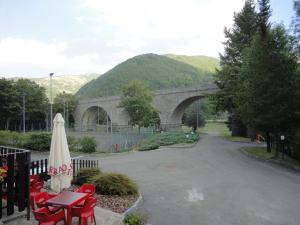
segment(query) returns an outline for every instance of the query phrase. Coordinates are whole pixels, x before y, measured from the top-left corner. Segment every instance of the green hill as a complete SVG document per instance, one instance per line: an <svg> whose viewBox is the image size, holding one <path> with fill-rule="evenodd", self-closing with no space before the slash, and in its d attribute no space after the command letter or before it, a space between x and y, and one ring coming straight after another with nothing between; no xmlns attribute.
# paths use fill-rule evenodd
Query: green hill
<svg viewBox="0 0 300 225"><path fill-rule="evenodd" d="M166 56L175 60L177 60L188 64L193 66L199 70L201 72L209 72L214 73L217 67L218 69L219 67L219 60L216 58L205 56L191 56L181 55L167 54Z"/></svg>
<svg viewBox="0 0 300 225"><path fill-rule="evenodd" d="M52 79L52 84L53 98L59 93L65 91L65 92L75 94L79 89L81 87L88 82L92 80L97 78L100 74L84 74L82 75L70 75L56 76L54 75ZM42 78L31 78L31 80L35 82L41 86L45 87L46 90L46 94L49 98L49 86L50 84L49 77L46 77Z"/></svg>
<svg viewBox="0 0 300 225"><path fill-rule="evenodd" d="M151 90L187 86L194 86L208 81L211 82L211 79L205 79L212 76L212 70L208 70L197 68L186 63L165 56L153 54L145 54L131 58L120 64L96 79L86 84L80 88L76 95L78 98L83 99L93 98L101 96L107 96L120 94L122 86L131 80L136 79L140 80L146 84Z"/></svg>

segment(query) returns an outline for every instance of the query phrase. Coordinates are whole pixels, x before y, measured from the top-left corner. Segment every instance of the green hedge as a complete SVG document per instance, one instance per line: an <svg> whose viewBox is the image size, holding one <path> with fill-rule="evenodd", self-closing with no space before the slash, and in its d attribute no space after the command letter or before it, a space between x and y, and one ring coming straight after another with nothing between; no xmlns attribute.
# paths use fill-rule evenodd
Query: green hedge
<svg viewBox="0 0 300 225"><path fill-rule="evenodd" d="M138 150L141 151L151 150L159 148L161 146L172 145L177 144L196 143L199 139L199 134L197 133L189 133L183 132L177 131L179 132L169 132L159 133L152 136L143 140L138 146Z"/></svg>
<svg viewBox="0 0 300 225"><path fill-rule="evenodd" d="M1 130L0 133L0 145L10 146L14 147L23 148L25 143L28 141L30 136L29 133L21 133L9 131L5 131Z"/></svg>
<svg viewBox="0 0 300 225"><path fill-rule="evenodd" d="M50 151L51 141L51 133L46 133L47 132L43 133L33 133L31 134L29 139L24 145L24 147L31 150L40 151Z"/></svg>
<svg viewBox="0 0 300 225"><path fill-rule="evenodd" d="M0 145L15 147L20 148L26 148L31 150L40 151L50 151L51 141L51 133L47 132L30 132L24 133L0 130ZM83 137L82 139L76 138L72 136L67 136L70 151L78 151L88 153L95 152L97 148L97 144L94 137Z"/></svg>

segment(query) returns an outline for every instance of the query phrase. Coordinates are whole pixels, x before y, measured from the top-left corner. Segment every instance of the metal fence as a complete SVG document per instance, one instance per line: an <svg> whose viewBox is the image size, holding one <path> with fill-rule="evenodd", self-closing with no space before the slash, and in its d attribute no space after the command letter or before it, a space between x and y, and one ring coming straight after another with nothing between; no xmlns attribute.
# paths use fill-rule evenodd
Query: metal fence
<svg viewBox="0 0 300 225"><path fill-rule="evenodd" d="M87 168L99 168L99 165L98 160L77 159L76 159L72 159L73 173L73 178L75 178L77 173L80 169ZM44 174L46 175L48 172L48 159L39 159L41 160L36 160L31 162L30 165L30 172L32 175L37 174L39 175Z"/></svg>
<svg viewBox="0 0 300 225"><path fill-rule="evenodd" d="M134 131L112 132L69 132L68 135L77 138L81 138L85 136L89 136L94 137L97 143L97 150L103 152L117 152L126 151L130 149L136 145L144 139L154 134L156 132L153 130L146 131L144 130L139 131Z"/></svg>

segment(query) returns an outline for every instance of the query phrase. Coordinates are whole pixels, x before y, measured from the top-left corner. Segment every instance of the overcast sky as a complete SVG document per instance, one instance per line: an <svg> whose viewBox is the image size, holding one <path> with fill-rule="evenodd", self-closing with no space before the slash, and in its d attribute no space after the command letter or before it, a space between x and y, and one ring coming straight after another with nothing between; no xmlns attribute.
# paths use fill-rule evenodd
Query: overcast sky
<svg viewBox="0 0 300 225"><path fill-rule="evenodd" d="M139 54L150 53L165 54L169 53L189 55L204 55L218 57L218 53L224 51L221 43L224 39L223 28L232 26L233 13L239 11L244 4L244 0L111 0L0 0L0 76L9 77L15 76L34 77L46 77L52 71L55 75L93 73L103 73L122 61ZM271 20L277 23L284 23L288 28L293 14L293 0L270 0L273 13Z"/></svg>

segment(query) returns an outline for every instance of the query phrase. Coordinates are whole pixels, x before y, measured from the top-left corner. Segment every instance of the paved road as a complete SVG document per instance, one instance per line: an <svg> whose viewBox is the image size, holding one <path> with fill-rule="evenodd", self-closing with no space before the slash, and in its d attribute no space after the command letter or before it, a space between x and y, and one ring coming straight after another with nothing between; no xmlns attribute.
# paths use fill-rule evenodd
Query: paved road
<svg viewBox="0 0 300 225"><path fill-rule="evenodd" d="M149 214L149 222L153 225L280 225L300 225L300 175L275 165L258 161L247 157L237 150L244 144L230 142L211 135L204 136L195 147L188 149L165 149L156 151L122 154L103 158L99 158L102 169L125 173L138 182L144 197L143 209Z"/></svg>

